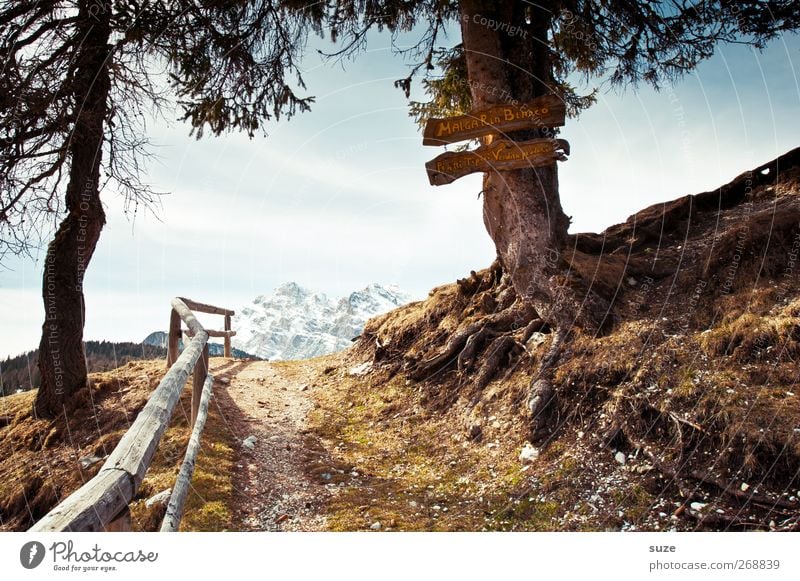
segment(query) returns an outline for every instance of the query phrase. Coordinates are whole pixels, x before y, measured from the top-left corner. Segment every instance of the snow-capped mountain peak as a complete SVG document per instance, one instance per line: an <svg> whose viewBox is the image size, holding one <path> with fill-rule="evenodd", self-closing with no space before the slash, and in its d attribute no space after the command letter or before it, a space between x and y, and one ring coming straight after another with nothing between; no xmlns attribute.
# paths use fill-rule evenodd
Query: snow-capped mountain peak
<svg viewBox="0 0 800 581"><path fill-rule="evenodd" d="M234 346L266 359L304 359L338 351L349 346L353 338L360 334L367 320L373 316L387 312L410 301L412 297L394 285L385 287L375 283L338 300L329 298L324 293L317 293L294 282L289 282L278 287L273 294L259 296L249 305L237 311L233 321L233 328L238 332L232 341Z"/></svg>

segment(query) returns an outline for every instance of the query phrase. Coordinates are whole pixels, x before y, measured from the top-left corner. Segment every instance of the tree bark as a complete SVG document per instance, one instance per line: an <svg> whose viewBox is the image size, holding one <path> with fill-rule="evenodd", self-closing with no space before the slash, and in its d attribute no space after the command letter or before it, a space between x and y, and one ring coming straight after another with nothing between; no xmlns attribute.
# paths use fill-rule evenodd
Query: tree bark
<svg viewBox="0 0 800 581"><path fill-rule="evenodd" d="M485 174L483 183L484 223L495 244L500 261L510 276L517 295L532 304L542 319L553 327L568 328L577 325L591 331L596 331L605 312L601 300L585 288L575 275L571 275L563 257L569 224L560 204L557 166L555 162L549 166ZM462 34L473 106L477 108L500 103L524 103L536 97L554 92L548 33L554 13L545 2L536 3L484 0L460 0ZM500 137L517 141L552 136L552 128L512 132Z"/></svg>
<svg viewBox="0 0 800 581"><path fill-rule="evenodd" d="M74 393L87 385L87 370L83 344L85 309L83 290L84 275L96 247L106 217L100 199L100 170L102 157L104 125L108 114L110 39L110 3L82 0L79 4L77 31L82 41L76 55L72 90L75 108L74 127L69 141L70 171L66 194L67 213L47 251L43 280L42 294L45 310L45 316L39 350L39 366L41 373L41 383L35 404L36 413L43 418L65 413L67 401Z"/></svg>

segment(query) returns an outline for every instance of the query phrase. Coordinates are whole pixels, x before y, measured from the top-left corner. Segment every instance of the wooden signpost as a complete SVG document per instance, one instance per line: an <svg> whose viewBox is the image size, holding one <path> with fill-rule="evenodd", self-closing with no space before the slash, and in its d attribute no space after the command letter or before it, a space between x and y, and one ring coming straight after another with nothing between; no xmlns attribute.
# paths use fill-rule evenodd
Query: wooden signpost
<svg viewBox="0 0 800 581"><path fill-rule="evenodd" d="M536 127L548 127L563 126L565 122L565 103L555 95L546 95L524 104L510 104L496 105L473 111L469 114L445 119L432 118L427 121L423 135L423 145L439 146L491 134L502 134L507 132Z"/></svg>
<svg viewBox="0 0 800 581"><path fill-rule="evenodd" d="M540 127L552 127L565 125L565 103L555 95L546 95L524 104L507 104L495 105L473 111L469 114L445 119L432 118L427 121L423 136L423 145L443 145L490 135L495 135L491 142L471 151L442 153L425 165L431 185L442 185L451 183L459 178L474 172L503 171L545 166L559 160L564 161L569 153L569 145L565 140L551 138L516 141L497 138L509 132Z"/></svg>
<svg viewBox="0 0 800 581"><path fill-rule="evenodd" d="M470 173L522 169L547 165L557 160L565 160L570 151L568 141L561 139L535 139L530 141L516 142L505 140L496 140L473 151L443 153L426 164L426 168L431 185L441 185L448 184Z"/></svg>

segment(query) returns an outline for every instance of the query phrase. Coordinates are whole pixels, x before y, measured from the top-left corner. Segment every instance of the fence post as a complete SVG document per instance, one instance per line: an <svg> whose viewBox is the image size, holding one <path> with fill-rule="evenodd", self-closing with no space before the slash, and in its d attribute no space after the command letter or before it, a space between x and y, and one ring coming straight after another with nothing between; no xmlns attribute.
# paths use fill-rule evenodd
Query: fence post
<svg viewBox="0 0 800 581"><path fill-rule="evenodd" d="M231 339L229 334L224 337L224 357L229 358L231 357ZM231 331L231 315L225 315L224 320L224 331Z"/></svg>
<svg viewBox="0 0 800 581"><path fill-rule="evenodd" d="M172 308L170 316L170 322L167 340L167 347L168 351L167 356L167 368L174 364L178 357L178 348L181 331L181 320L178 312Z"/></svg>
<svg viewBox="0 0 800 581"><path fill-rule="evenodd" d="M193 386L191 408L191 427L194 427L197 417L204 384L208 373L209 357L209 350L207 342L203 348L202 355L198 359L195 365L193 376Z"/></svg>

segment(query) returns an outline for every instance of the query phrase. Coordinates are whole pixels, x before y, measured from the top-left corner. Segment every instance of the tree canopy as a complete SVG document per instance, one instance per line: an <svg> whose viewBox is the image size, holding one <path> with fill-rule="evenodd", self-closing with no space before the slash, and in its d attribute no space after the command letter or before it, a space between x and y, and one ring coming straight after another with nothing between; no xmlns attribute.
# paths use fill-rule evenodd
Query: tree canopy
<svg viewBox="0 0 800 581"><path fill-rule="evenodd" d="M313 98L297 94L305 87L297 64L309 30L307 17L280 2L266 0L214 2L181 0L166 2L63 0L26 1L5 2L0 9L0 202L0 254L24 251L47 235L63 209L63 189L69 174L70 143L89 88L98 83L99 70L82 70L77 55L86 42L88 31L102 23L109 27L107 53L104 63L110 82L107 111L104 119L103 186L109 182L126 198L128 210L153 201L154 191L142 179L142 160L148 155L146 117L176 103L182 118L190 123L195 136L238 129L252 135L269 120L307 110Z"/></svg>

